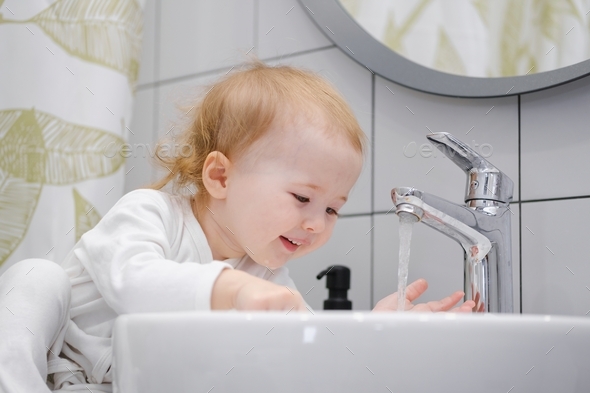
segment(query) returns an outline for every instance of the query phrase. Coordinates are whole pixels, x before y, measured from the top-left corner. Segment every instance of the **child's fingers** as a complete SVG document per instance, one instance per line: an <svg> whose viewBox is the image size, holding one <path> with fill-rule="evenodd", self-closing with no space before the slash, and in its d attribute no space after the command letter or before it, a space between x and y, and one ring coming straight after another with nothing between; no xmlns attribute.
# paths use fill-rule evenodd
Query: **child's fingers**
<svg viewBox="0 0 590 393"><path fill-rule="evenodd" d="M451 299L445 311L448 310L454 306L461 301L465 294L461 291L457 291L450 296L450 300Z"/></svg>
<svg viewBox="0 0 590 393"><path fill-rule="evenodd" d="M428 287L428 283L423 279L419 279L407 286L406 293L406 299L411 302L415 300L420 296L426 291Z"/></svg>
<svg viewBox="0 0 590 393"><path fill-rule="evenodd" d="M458 307L452 309L448 312L459 313L469 313L473 312L473 308L475 307L475 302L470 300L462 304Z"/></svg>
<svg viewBox="0 0 590 393"><path fill-rule="evenodd" d="M463 292L457 291L451 295L439 301L428 302L430 309L434 312L447 311L449 310L460 301L464 294Z"/></svg>
<svg viewBox="0 0 590 393"><path fill-rule="evenodd" d="M462 310L463 310L466 312L473 312L474 308L475 308L476 304L474 301L470 300L468 301L467 301L462 305L461 306Z"/></svg>
<svg viewBox="0 0 590 393"><path fill-rule="evenodd" d="M393 311L397 310L397 293L394 293L380 300L376 305L373 310L374 311L378 312L383 311Z"/></svg>

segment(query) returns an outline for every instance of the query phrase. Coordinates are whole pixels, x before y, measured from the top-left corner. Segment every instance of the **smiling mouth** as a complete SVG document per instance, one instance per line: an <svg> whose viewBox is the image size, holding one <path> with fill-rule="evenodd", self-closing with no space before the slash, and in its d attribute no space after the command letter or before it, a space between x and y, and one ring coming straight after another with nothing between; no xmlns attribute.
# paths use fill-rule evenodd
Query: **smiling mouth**
<svg viewBox="0 0 590 393"><path fill-rule="evenodd" d="M280 239L282 243L287 250L292 252L298 249L301 244L300 243L296 243L287 238L283 236L280 236Z"/></svg>
<svg viewBox="0 0 590 393"><path fill-rule="evenodd" d="M292 244L299 246L303 245L302 244L302 243L297 242L283 236L281 236L282 238L287 240Z"/></svg>

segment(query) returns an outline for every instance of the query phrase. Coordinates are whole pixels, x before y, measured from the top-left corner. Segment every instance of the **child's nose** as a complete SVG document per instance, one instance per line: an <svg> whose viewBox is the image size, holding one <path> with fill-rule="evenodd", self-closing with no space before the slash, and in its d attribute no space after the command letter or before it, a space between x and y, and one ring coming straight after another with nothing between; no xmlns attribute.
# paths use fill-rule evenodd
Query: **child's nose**
<svg viewBox="0 0 590 393"><path fill-rule="evenodd" d="M314 233L320 233L324 230L326 226L325 217L325 213L322 214L312 213L305 218L303 222L303 227L306 231L310 231Z"/></svg>

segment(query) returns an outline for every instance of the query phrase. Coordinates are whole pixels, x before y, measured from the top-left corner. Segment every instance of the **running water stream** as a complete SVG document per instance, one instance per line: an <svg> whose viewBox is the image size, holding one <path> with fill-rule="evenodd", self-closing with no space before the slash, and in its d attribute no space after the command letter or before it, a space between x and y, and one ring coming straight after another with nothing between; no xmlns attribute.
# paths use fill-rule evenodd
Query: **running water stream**
<svg viewBox="0 0 590 393"><path fill-rule="evenodd" d="M400 225L399 230L399 237L400 241L399 246L399 257L398 280L398 288L397 292L398 296L398 307L396 311L401 312L405 311L406 290L408 275L408 267L410 255L410 249L413 226L419 219L413 214L403 212L399 214Z"/></svg>

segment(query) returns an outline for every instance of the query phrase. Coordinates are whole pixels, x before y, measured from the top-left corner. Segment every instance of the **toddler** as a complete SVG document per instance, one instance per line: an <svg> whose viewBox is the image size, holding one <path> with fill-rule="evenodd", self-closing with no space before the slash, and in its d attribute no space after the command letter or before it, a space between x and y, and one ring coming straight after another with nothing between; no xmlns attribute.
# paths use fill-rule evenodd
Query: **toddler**
<svg viewBox="0 0 590 393"><path fill-rule="evenodd" d="M338 215L362 169L366 141L364 134L347 104L327 82L312 73L286 66L270 67L258 62L253 63L217 82L189 113L190 122L181 135L182 154L171 157L161 154L158 158L169 174L149 189L135 190L123 196L95 227L84 235L60 265L41 259L29 259L13 265L0 278L0 389L4 392L111 392L111 340L113 323L118 314L199 310L294 310L306 312L306 304L290 278L285 264L320 247L329 240ZM459 291L440 301L416 305L410 303L426 290L426 281L420 280L408 286L406 308L418 311L449 311L464 294ZM374 310L389 311L397 309L397 294L392 294L378 303ZM451 311L469 312L475 304L469 300Z"/></svg>

